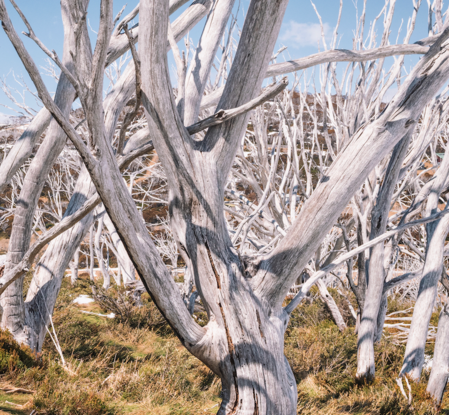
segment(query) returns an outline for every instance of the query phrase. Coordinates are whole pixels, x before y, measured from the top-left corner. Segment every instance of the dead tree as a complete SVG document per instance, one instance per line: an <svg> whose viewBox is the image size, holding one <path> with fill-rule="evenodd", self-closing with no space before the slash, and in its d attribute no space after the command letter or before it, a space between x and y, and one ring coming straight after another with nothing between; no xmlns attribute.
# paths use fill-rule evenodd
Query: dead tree
<svg viewBox="0 0 449 415"><path fill-rule="evenodd" d="M0 0L0 17L3 27L29 74L43 103L61 130L61 141L67 136L82 158L84 165L98 196L85 189L85 201L54 230L52 235L65 231L77 220L85 218L101 200L146 289L185 347L221 378L224 398L218 414L296 414L296 382L283 353L284 334L290 314L315 282L338 265L336 260L317 271L301 288L293 300L284 308L284 300L355 193L359 190L373 170L400 143L406 142L425 107L449 78L448 28L426 40L431 47L407 45L390 48L383 46L366 54L328 52L307 62L342 60L374 59L400 53L425 53L386 108L375 112L363 124L349 131L333 162L323 172L313 190L292 222L279 211L273 215L282 236L273 248L256 258L243 258L237 250L232 238L225 220L224 197L229 176L249 120L249 111L286 87L283 80L266 93L259 94L264 78L298 69L302 62L269 65L288 0L251 1L231 68L224 86L209 96L209 105L218 98L218 113L194 127L183 124L184 114L196 114L203 106L201 101L207 76L198 71L196 89L184 106L175 100L168 72L167 53L168 41L174 46L174 25L169 25L170 4L163 0L142 0L139 10L139 57L133 46L138 30L128 31L126 19L115 31L111 0L101 0L100 23L95 50L90 50L85 23L87 1L66 9L74 35L68 60L61 60L41 43L18 7L12 3L28 27L29 35L58 65L82 104L87 134L83 135L69 122L67 112L50 97L37 68L11 23L4 1ZM109 52L114 41L121 52L131 46L133 61L128 87L142 98L148 125L147 131L164 169L168 186L170 226L181 253L193 276L196 288L209 317L208 325L200 327L191 316L176 284L162 260L122 177L121 168L133 158L150 149L149 142L126 155L112 145L110 120L118 116L127 100L112 106L109 119L103 100L104 67L116 56ZM29 253L30 238L16 226L2 286L3 302L8 318L2 318L18 339L38 348L39 340L26 340L31 330L38 338L42 321L33 323L26 330L20 279L35 250ZM376 237L340 257L340 264L387 239L404 228L386 232L382 220ZM444 224L446 212L432 212L428 217L404 226L410 226L439 219ZM20 208L34 215L35 191L22 191L31 200ZM224 14L217 16L223 22L232 2L220 0L214 6ZM48 174L42 163L26 174L41 180ZM358 374L360 379L373 377L369 356ZM54 149L47 154L41 145L43 156L34 158L51 166ZM217 45L210 45L203 56L206 70ZM250 221L256 221L253 213L240 228L247 239ZM206 30L203 34L217 43L222 39ZM262 194L261 205L271 203L268 192ZM208 132L197 137L190 134L201 130L201 124ZM79 243L68 239L74 253ZM191 7L203 7L206 2L196 1ZM26 215L16 213L17 219L26 222ZM180 58L178 72L182 75L182 62Z"/></svg>

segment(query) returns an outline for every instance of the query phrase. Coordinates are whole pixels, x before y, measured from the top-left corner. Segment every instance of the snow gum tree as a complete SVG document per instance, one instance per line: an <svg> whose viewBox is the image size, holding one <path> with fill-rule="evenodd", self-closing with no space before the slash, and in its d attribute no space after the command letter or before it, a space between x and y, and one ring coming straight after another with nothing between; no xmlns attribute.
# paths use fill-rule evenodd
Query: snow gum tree
<svg viewBox="0 0 449 415"><path fill-rule="evenodd" d="M1 283L3 314L2 326L10 328L16 338L39 351L59 288L62 275L94 221L93 209L102 202L112 234L116 232L146 289L187 350L209 367L222 380L222 401L218 414L296 414L297 398L296 381L284 354L284 335L290 315L313 284L337 266L370 249L369 275L359 328L358 380L367 381L374 379L374 341L385 288L385 251L383 242L411 224L387 232L388 212L410 142L423 111L449 79L449 28L442 25L439 32L415 45L388 45L385 37L380 47L362 51L349 51L333 49L309 57L270 66L288 0L250 0L237 48L223 86L205 95L214 59L233 10L233 0L194 1L178 19L170 24L169 15L187 1L144 0L116 26L112 0L100 1L100 22L95 47L91 50L86 23L88 0L61 3L67 35L62 61L41 42L14 1L10 1L28 28L28 35L60 68L67 95L51 98L35 64L11 22L4 0L0 0L0 19L5 32L25 66L46 109L36 117L23 140L33 144L50 122L50 130L26 175L31 184L22 186L23 201L16 212L5 271ZM411 53L424 55L399 87L393 99L380 110L380 102L359 125L356 121L357 103L344 116L351 116L337 147L328 146L331 162L324 164L317 184L309 183L299 210L284 214L276 192L269 193L276 169L261 180L266 186L259 198L260 210L268 206L280 235L262 255L248 256L241 248L253 238L249 228L261 214L256 210L232 232L226 220L225 198L229 176L237 174L234 168L253 109L286 90L287 82L281 79L262 90L263 80L321 63L341 61L358 62ZM174 279L164 263L120 172L134 159L155 149L167 179L170 228L210 321L202 328L193 318ZM362 237L358 247L319 266L286 306L285 299L312 259L348 204L382 162L386 168L383 182L375 195L368 241ZM43 182L68 138L84 163L72 199L61 221L32 245L30 227ZM125 130L114 139L118 118L134 94L135 115L142 104L148 125L125 142ZM208 13L204 30L189 70L175 43ZM441 247L447 232L447 216L430 202L426 217L411 225L437 221L429 227L429 246L434 242ZM103 97L105 68L130 48L133 58L105 100ZM53 240L36 271L25 304L22 295L22 277L43 245ZM85 115L83 130L69 121L69 108L77 95ZM173 48L178 74L176 97L169 75L167 51ZM6 157L8 171L17 168L30 153L15 147L12 158ZM285 176L297 188L301 181L293 167ZM202 109L216 105L216 113L199 120ZM431 284L442 269L430 266ZM130 21L139 14L138 28L127 28ZM388 19L394 11L395 1L391 1L385 33L389 33ZM284 120L283 133L289 138L291 124ZM374 86L379 82L381 69L375 71ZM282 122L284 105L276 107ZM296 155L297 140L289 143ZM132 118L126 114L122 127ZM4 176L2 186L11 179Z"/></svg>

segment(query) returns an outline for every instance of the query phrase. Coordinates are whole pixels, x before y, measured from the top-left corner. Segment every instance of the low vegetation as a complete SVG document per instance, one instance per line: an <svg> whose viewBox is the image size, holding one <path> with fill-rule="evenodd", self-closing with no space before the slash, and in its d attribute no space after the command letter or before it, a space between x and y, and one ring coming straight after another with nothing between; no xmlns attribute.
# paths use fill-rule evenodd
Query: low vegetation
<svg viewBox="0 0 449 415"><path fill-rule="evenodd" d="M82 312L105 314L111 312L95 303L82 306L73 305L73 299L80 294L91 294L89 281L81 278L74 289L66 277L54 314L53 323L66 363L65 368L50 336L47 336L42 354L36 355L24 346L19 346L8 332L0 332L0 361L1 385L35 391L31 394L0 394L0 413L29 415L33 409L35 414L56 415L145 414L215 414L219 408L221 387L219 379L207 368L184 349L147 294L143 294L143 306L131 308L123 316L112 319ZM356 385L354 379L356 369L357 339L350 313L343 313L348 325L347 331L340 332L334 323L331 315L314 290L309 297L292 315L285 339L285 353L293 369L298 385L298 414L426 414L449 413L449 398L446 394L441 408L436 408L425 391L428 375L426 371L420 384L411 383L412 395L411 404L403 397L395 380L401 366L404 348L385 335L376 348L376 361L377 375L374 384L364 386ZM330 290L343 312L347 306L337 292ZM120 289L112 289L107 292L115 301L123 296ZM389 311L396 311L400 305L392 300ZM430 343L427 352L431 354L432 348Z"/></svg>

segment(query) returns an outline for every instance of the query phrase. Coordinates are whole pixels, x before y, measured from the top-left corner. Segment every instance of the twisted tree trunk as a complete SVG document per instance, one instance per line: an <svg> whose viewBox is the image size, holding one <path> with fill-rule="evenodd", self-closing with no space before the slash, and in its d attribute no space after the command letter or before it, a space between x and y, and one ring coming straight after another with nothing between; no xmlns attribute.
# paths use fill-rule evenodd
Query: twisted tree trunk
<svg viewBox="0 0 449 415"><path fill-rule="evenodd" d="M101 20L92 68L80 65L78 75L84 83L89 80L91 88L87 91L78 85L94 150L87 146L51 99L36 68L14 30L5 10L4 1L0 0L0 15L6 31L27 68L45 104L63 128L81 155L107 211L149 293L186 348L201 360L222 379L224 399L218 414L272 414L291 415L296 412L296 384L283 355L283 339L291 307L281 308L288 291L298 277L347 203L372 170L415 123L424 105L448 81L449 53L442 45L449 35L447 29L401 86L396 97L374 122L366 124L355 134L304 205L300 215L274 250L259 262L253 276L247 274L245 267L231 241L224 217L223 199L226 182L249 117L241 115L209 129L203 140L194 140L182 123L175 104L169 79L166 53L169 5L165 0L144 0L141 5L140 38L144 104L154 144L166 174L169 190L169 212L175 237L192 270L197 288L209 317L207 327L200 327L191 316L174 281L160 257L123 180L114 151L107 138L102 102L104 69L113 21L111 0L101 1ZM239 107L254 98L261 86L287 4L286 0L261 1L251 0L237 53L219 105L225 110Z"/></svg>

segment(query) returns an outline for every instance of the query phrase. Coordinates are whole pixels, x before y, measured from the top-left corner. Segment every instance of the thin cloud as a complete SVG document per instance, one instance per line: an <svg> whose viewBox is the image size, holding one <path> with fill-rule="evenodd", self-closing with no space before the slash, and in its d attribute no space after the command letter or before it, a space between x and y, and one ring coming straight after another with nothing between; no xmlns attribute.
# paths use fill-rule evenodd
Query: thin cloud
<svg viewBox="0 0 449 415"><path fill-rule="evenodd" d="M293 21L287 23L285 31L281 36L281 41L288 43L292 48L311 47L309 46L322 48L321 27L319 23L300 23ZM327 23L323 23L323 28L325 39L329 47L329 41L332 36L332 31L330 25Z"/></svg>

